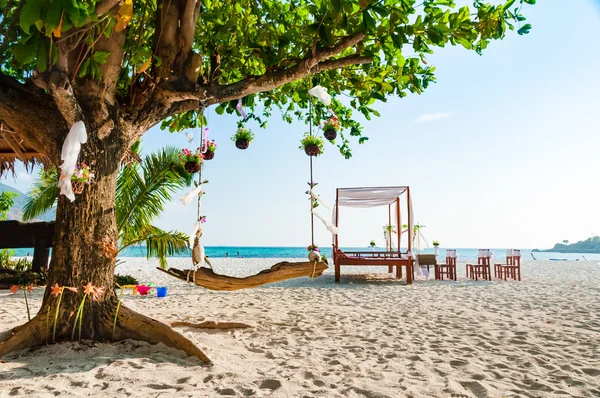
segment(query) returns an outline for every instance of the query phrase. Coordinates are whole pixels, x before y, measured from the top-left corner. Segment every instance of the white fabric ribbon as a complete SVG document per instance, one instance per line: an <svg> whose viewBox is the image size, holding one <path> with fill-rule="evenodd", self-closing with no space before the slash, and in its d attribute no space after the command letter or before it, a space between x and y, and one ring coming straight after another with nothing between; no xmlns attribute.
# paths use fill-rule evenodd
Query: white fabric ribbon
<svg viewBox="0 0 600 398"><path fill-rule="evenodd" d="M331 210L331 208L313 189L311 189L310 192L311 197L315 199L322 205L326 208L326 209Z"/></svg>
<svg viewBox="0 0 600 398"><path fill-rule="evenodd" d="M87 141L87 135L85 125L82 121L77 121L71 128L63 144L61 155L62 164L60 165L61 173L58 184L61 194L65 195L72 203L75 199L75 196L72 189L71 178L73 176L79 154L81 147L81 145Z"/></svg>
<svg viewBox="0 0 600 398"><path fill-rule="evenodd" d="M188 143L192 143L194 139L194 135L190 132L188 132L184 135L186 135L188 142Z"/></svg>
<svg viewBox="0 0 600 398"><path fill-rule="evenodd" d="M316 85L307 92L313 96L317 97L318 100L324 104L324 105L329 106L331 102L331 97L328 93L327 89L319 85Z"/></svg>
<svg viewBox="0 0 600 398"><path fill-rule="evenodd" d="M196 188L192 190L187 193L182 197L180 199L184 206L187 206L191 201L194 197L196 197L202 193L202 184L199 184Z"/></svg>
<svg viewBox="0 0 600 398"><path fill-rule="evenodd" d="M337 234L338 232L338 228L336 227L322 215L318 213L315 209L312 209L312 214L319 218L329 231L333 234Z"/></svg>
<svg viewBox="0 0 600 398"><path fill-rule="evenodd" d="M195 236L198 231L200 227L200 224L197 220L193 227L191 234L189 236L189 247L193 249L194 245Z"/></svg>

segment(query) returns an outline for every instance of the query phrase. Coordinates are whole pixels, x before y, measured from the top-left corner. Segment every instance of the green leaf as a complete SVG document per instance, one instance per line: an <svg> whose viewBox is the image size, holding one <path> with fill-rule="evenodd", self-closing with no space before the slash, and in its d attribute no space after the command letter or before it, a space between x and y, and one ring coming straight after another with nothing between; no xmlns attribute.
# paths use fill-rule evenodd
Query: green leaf
<svg viewBox="0 0 600 398"><path fill-rule="evenodd" d="M30 27L36 23L40 19L41 5L41 0L28 0L23 6L21 10L20 17L20 26L26 34L30 34Z"/></svg>
<svg viewBox="0 0 600 398"><path fill-rule="evenodd" d="M105 64L110 53L109 51L95 51L92 57L94 62L98 63L99 64Z"/></svg>
<svg viewBox="0 0 600 398"><path fill-rule="evenodd" d="M85 14L82 18L81 12L77 0L63 0L63 7L66 14L69 18L74 26L77 27L81 26L87 18Z"/></svg>
<svg viewBox="0 0 600 398"><path fill-rule="evenodd" d="M370 138L367 137L360 137L358 142L360 143L358 144L362 144Z"/></svg>
<svg viewBox="0 0 600 398"><path fill-rule="evenodd" d="M375 29L376 25L375 19L371 16L368 10L364 10L362 14L363 16L363 25L366 31L370 30Z"/></svg>
<svg viewBox="0 0 600 398"><path fill-rule="evenodd" d="M11 50L15 59L19 64L23 65L31 63L35 58L37 54L40 41L36 38L39 33L29 38L27 42L23 43L19 43L13 46Z"/></svg>
<svg viewBox="0 0 600 398"><path fill-rule="evenodd" d="M85 76L89 73L90 67L90 60L88 57L82 64L80 68L77 76L80 78L84 77Z"/></svg>
<svg viewBox="0 0 600 398"><path fill-rule="evenodd" d="M518 34L521 35L528 34L530 31L532 27L531 24L525 24L518 30Z"/></svg>

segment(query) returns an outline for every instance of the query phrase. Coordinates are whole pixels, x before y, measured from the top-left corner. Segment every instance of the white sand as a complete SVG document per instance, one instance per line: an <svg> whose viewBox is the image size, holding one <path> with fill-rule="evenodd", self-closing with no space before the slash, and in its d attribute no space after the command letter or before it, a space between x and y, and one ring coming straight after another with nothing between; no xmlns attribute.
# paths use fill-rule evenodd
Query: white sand
<svg viewBox="0 0 600 398"><path fill-rule="evenodd" d="M331 272L316 280L305 278L247 291L216 293L181 282L155 270L145 259L132 258L118 268L118 273L130 273L144 281L169 285L168 298L127 296L124 304L164 322L213 320L246 322L255 325L253 329L224 332L178 329L206 352L215 364L207 368L171 349L139 342L67 344L43 347L7 356L0 365L0 396L87 396L184 397L244 396L300 397L600 397L600 266L599 262L524 262L522 282L473 282L464 279L464 265L459 264L459 282L418 281L411 287L395 281L368 281L347 275L357 268L343 267L342 285L334 285ZM0 293L0 332L26 321L22 296ZM271 259L214 259L217 271L237 275L253 273L276 262ZM40 305L42 288L33 292L33 308ZM172 266L187 267L189 260L171 259Z"/></svg>

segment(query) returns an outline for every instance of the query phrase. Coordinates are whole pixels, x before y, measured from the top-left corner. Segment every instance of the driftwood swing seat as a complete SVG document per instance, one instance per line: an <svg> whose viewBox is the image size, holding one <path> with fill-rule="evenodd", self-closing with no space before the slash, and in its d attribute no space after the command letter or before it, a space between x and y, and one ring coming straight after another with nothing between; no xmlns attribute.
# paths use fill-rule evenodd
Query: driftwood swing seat
<svg viewBox="0 0 600 398"><path fill-rule="evenodd" d="M269 269L264 270L254 275L242 278L218 274L209 268L203 267L199 268L195 271L191 269L182 270L174 268L170 268L166 270L157 267L157 269L179 279L192 283L210 290L227 291L237 290L256 287L271 283L283 281L288 279L306 276L312 278L321 276L328 267L326 263L322 262L281 262L274 265Z"/></svg>

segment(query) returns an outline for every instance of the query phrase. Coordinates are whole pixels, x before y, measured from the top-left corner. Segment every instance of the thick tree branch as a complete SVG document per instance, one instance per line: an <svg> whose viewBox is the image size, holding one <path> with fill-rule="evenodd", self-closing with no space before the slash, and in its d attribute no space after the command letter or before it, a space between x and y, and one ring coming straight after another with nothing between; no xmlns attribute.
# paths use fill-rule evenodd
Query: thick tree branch
<svg viewBox="0 0 600 398"><path fill-rule="evenodd" d="M77 121L84 120L83 113L75 95L68 76L63 71L55 70L48 74L44 74L34 73L32 80L38 87L48 90L52 96L58 108L69 128Z"/></svg>
<svg viewBox="0 0 600 398"><path fill-rule="evenodd" d="M25 141L38 152L57 162L58 154L56 140L60 132L66 130L67 126L59 111L49 95L31 85L24 85L12 78L0 73L0 117L15 133L18 138Z"/></svg>
<svg viewBox="0 0 600 398"><path fill-rule="evenodd" d="M160 92L166 103L171 104L176 102L196 100L206 106L240 98L252 94L269 91L288 83L299 80L310 74L332 69L342 68L352 65L371 63L373 58L356 54L329 61L328 59L354 46L365 38L365 34L361 32L350 36L343 38L334 46L316 51L294 66L260 76L252 76L238 82L227 85L216 85L200 86L192 91L179 91L163 87Z"/></svg>
<svg viewBox="0 0 600 398"><path fill-rule="evenodd" d="M250 77L239 82L224 86L209 86L203 95L206 99L204 104L207 106L240 98L252 94L274 90L282 85L302 79L312 73L320 72L326 70L346 67L351 65L371 63L373 58L356 55L333 60L325 61L321 63L314 63L309 60L303 63L299 63L294 67L256 77Z"/></svg>

